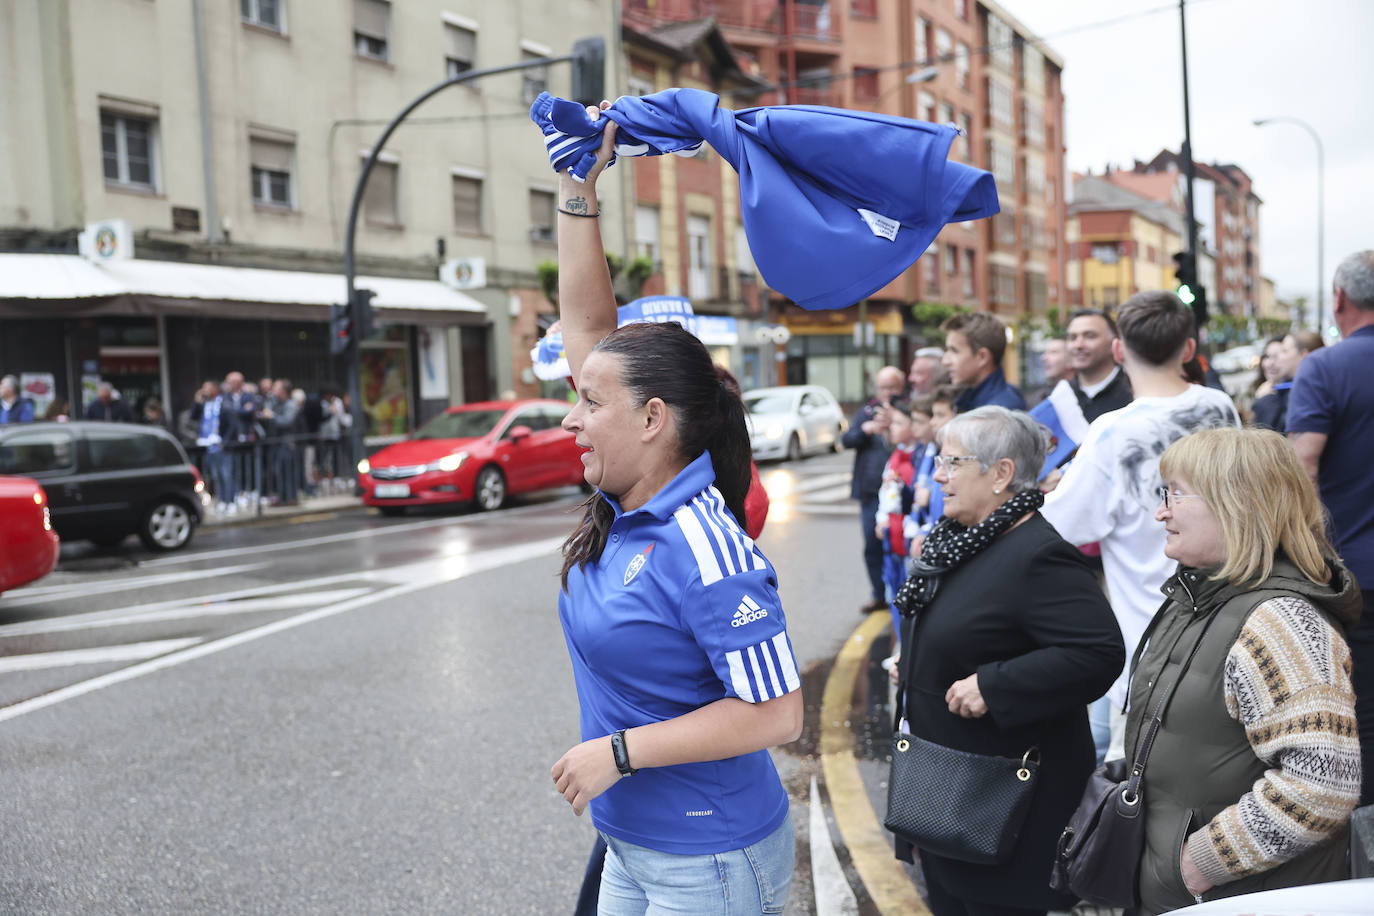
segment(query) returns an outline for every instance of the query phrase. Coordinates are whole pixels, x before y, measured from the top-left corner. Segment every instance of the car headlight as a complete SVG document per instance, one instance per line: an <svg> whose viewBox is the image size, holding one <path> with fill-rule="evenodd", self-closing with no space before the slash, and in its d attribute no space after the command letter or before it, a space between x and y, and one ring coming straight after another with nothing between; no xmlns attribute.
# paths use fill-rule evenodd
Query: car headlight
<svg viewBox="0 0 1374 916"><path fill-rule="evenodd" d="M367 458L358 462L357 467L358 473L362 474L366 474L370 473L370 463Z"/></svg>
<svg viewBox="0 0 1374 916"><path fill-rule="evenodd" d="M469 457L469 453L465 451L461 451L456 453L444 456L438 460L428 465L426 469L434 471L450 472L458 470L466 459Z"/></svg>
<svg viewBox="0 0 1374 916"><path fill-rule="evenodd" d="M773 423L766 427L765 434L767 438L774 439L782 438L785 432L784 424L779 423Z"/></svg>

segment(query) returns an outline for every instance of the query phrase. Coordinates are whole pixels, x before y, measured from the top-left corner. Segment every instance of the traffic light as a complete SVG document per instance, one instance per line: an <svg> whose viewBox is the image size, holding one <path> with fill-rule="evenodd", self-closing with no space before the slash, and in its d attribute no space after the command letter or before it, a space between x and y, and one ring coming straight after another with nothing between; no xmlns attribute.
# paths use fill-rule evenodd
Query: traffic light
<svg viewBox="0 0 1374 916"><path fill-rule="evenodd" d="M339 356L347 351L353 333L351 317L347 305L331 304L330 309L330 351L332 356Z"/></svg>
<svg viewBox="0 0 1374 916"><path fill-rule="evenodd" d="M605 63L605 39L599 35L578 40L574 43L572 55L572 99L584 105L597 105L605 96L604 81Z"/></svg>
<svg viewBox="0 0 1374 916"><path fill-rule="evenodd" d="M1173 254L1173 259L1175 263L1176 292L1181 300L1188 305L1193 305L1196 297L1195 292L1198 288L1195 258L1191 252L1180 251Z"/></svg>
<svg viewBox="0 0 1374 916"><path fill-rule="evenodd" d="M353 320L357 335L360 341L371 336L374 330L372 301L376 295L375 291L367 289L354 289L354 303Z"/></svg>
<svg viewBox="0 0 1374 916"><path fill-rule="evenodd" d="M330 350L332 355L339 356L348 351L351 342L355 335L359 341L370 336L373 331L373 322L371 301L376 295L374 291L365 289L354 289L353 309L345 305L334 304L330 306Z"/></svg>

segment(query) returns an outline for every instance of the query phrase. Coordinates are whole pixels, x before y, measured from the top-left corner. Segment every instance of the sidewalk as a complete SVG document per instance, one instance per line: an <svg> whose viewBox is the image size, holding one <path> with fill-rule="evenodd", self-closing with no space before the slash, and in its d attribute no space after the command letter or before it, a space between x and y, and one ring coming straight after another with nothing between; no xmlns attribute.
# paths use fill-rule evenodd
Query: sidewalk
<svg viewBox="0 0 1374 916"><path fill-rule="evenodd" d="M264 502L260 506L248 505L238 505L232 515L216 512L214 505L206 512L201 524L207 527L221 527L251 525L310 515L335 513L362 508L361 498L349 492L341 494L323 494L315 496L303 496L296 505L268 505Z"/></svg>

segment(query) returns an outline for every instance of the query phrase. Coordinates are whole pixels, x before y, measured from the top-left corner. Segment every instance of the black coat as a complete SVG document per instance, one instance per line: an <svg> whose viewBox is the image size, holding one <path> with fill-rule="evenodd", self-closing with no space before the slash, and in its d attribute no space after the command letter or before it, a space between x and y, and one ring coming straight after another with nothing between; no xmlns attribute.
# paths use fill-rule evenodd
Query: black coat
<svg viewBox="0 0 1374 916"><path fill-rule="evenodd" d="M1039 748L1041 765L1032 806L1010 861L991 867L920 854L926 873L966 901L1029 908L1069 909L1074 900L1055 895L1047 886L1056 842L1077 804L1096 758L1085 707L1105 693L1125 665L1124 641L1104 593L1083 557L1039 514L1000 536L979 554L941 579L934 602L904 634L914 671L904 702L912 733L944 746L976 753L1020 758L1031 745ZM944 698L950 685L974 673L989 713L969 720L950 712Z"/></svg>
<svg viewBox="0 0 1374 916"><path fill-rule="evenodd" d="M870 401L852 417L849 428L843 435L841 440L844 447L855 450L854 470L851 485L851 498L860 500L877 498L885 468L892 448L881 434L871 435L861 429L863 423L874 418L879 406L878 401Z"/></svg>

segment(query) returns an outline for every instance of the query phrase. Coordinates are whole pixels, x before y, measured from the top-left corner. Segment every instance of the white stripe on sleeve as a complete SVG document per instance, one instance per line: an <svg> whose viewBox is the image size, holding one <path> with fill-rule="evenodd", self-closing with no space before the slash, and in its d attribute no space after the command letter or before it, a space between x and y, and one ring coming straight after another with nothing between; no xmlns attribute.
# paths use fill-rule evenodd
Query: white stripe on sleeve
<svg viewBox="0 0 1374 916"><path fill-rule="evenodd" d="M739 697L747 702L756 702L743 664L742 651L728 651L726 657L730 672L732 686L735 692Z"/></svg>
<svg viewBox="0 0 1374 916"><path fill-rule="evenodd" d="M776 697L780 696L785 692L781 684L778 679L778 673L776 669L770 652L768 652L766 644L760 644L758 648L759 653L762 657L768 672L768 675L772 690L771 696Z"/></svg>
<svg viewBox="0 0 1374 916"><path fill-rule="evenodd" d="M703 584L708 586L725 577L706 533L689 504L678 508L674 515L694 555Z"/></svg>
<svg viewBox="0 0 1374 916"><path fill-rule="evenodd" d="M759 687L760 701L774 698L768 692L768 685L764 678L759 662L759 654L760 646L756 645L747 648L748 658L755 682Z"/></svg>
<svg viewBox="0 0 1374 916"><path fill-rule="evenodd" d="M772 640L782 671L784 683L789 692L800 688L800 682L794 658L787 639L786 633L778 633Z"/></svg>
<svg viewBox="0 0 1374 916"><path fill-rule="evenodd" d="M727 534L716 520L709 501L698 496L693 502L706 522L706 529L717 545L724 560L727 571L725 575L733 575L741 571L735 552L727 538Z"/></svg>

